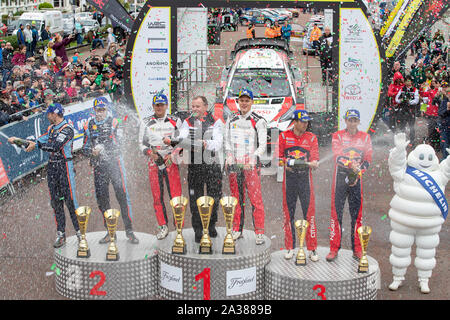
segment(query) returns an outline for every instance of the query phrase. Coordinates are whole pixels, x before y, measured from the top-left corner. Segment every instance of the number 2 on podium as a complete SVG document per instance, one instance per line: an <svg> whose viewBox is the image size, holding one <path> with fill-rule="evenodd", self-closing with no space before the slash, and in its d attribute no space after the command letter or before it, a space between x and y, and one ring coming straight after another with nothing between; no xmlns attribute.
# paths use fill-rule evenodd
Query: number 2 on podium
<svg viewBox="0 0 450 320"><path fill-rule="evenodd" d="M203 299L206 300L210 300L210 268L204 268L203 271L195 276L195 281L200 281L198 280L203 279Z"/></svg>

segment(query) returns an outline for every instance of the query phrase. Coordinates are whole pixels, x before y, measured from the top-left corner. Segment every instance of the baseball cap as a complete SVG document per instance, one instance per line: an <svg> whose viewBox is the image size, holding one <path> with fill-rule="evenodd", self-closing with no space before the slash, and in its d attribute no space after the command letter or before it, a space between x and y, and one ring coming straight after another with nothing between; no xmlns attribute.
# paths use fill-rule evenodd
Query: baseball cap
<svg viewBox="0 0 450 320"><path fill-rule="evenodd" d="M104 104L108 103L108 100L104 97L99 97L95 99L94 99L93 103L93 107L94 109L100 104ZM103 108L107 108L105 107L100 107Z"/></svg>
<svg viewBox="0 0 450 320"><path fill-rule="evenodd" d="M243 89L245 90L241 90L239 93L239 97L238 95L239 99L241 96L247 96L251 99L253 100L253 95L252 91L251 91L247 89Z"/></svg>
<svg viewBox="0 0 450 320"><path fill-rule="evenodd" d="M103 109L107 109L110 105L110 104L107 100L106 102L102 102L98 103L95 107L94 105L94 110Z"/></svg>
<svg viewBox="0 0 450 320"><path fill-rule="evenodd" d="M159 93L161 94L156 94L153 98L153 105L158 104L168 104L168 99L166 95Z"/></svg>
<svg viewBox="0 0 450 320"><path fill-rule="evenodd" d="M358 110L354 109L348 109L346 113L344 119L355 118L360 119L360 112Z"/></svg>
<svg viewBox="0 0 450 320"><path fill-rule="evenodd" d="M52 103L54 104L50 104L46 111L47 115L49 113L54 113L62 115L64 114L64 110L61 104L57 103Z"/></svg>
<svg viewBox="0 0 450 320"><path fill-rule="evenodd" d="M306 122L311 120L311 118L306 110L295 110L292 116L292 119L295 120L299 120L303 122Z"/></svg>

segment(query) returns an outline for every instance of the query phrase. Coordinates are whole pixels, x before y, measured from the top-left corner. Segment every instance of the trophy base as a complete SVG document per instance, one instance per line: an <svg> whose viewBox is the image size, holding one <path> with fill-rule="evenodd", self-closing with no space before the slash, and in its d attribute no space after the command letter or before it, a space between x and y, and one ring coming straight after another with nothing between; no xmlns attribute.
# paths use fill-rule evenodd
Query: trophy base
<svg viewBox="0 0 450 320"><path fill-rule="evenodd" d="M78 249L77 254L77 258L89 258L90 256L90 251L89 249L86 251L79 251Z"/></svg>
<svg viewBox="0 0 450 320"><path fill-rule="evenodd" d="M358 273L367 273L369 271L369 267L367 266L358 266Z"/></svg>
<svg viewBox="0 0 450 320"><path fill-rule="evenodd" d="M368 273L358 273L357 271L359 262L353 258L353 251L342 249L339 252L339 256L332 262L328 262L325 258L329 251L329 247L319 247L315 250L319 256L319 260L315 262L308 261L307 265L300 267L296 266L292 260L286 260L285 257L287 250L280 250L272 253L270 262L265 268L265 299L270 300L376 300L378 291L381 287L380 270L377 261L368 255L369 267Z"/></svg>
<svg viewBox="0 0 450 320"><path fill-rule="evenodd" d="M307 258L299 258L301 259L296 259L295 261L295 265L300 266L305 266L307 264L306 259Z"/></svg>
<svg viewBox="0 0 450 320"><path fill-rule="evenodd" d="M235 247L223 247L222 252L222 254L236 254L236 252Z"/></svg>
<svg viewBox="0 0 450 320"><path fill-rule="evenodd" d="M104 231L86 233L89 240L90 258L77 258L77 252L79 248L79 243L76 235L67 237L65 246L55 249L52 257L57 269L62 271L54 274L54 285L57 293L63 297L76 300L114 300L151 299L158 295L159 278L157 249L158 241L154 235L138 232L134 233L140 241L138 246L129 241L124 231L117 231L115 240L120 256L120 261L105 261L107 251L104 244L98 243L105 235ZM98 282L97 291L92 290Z"/></svg>
<svg viewBox="0 0 450 320"><path fill-rule="evenodd" d="M119 259L119 253L115 254L107 254L106 256L106 260L109 261L118 261Z"/></svg>
<svg viewBox="0 0 450 320"><path fill-rule="evenodd" d="M212 248L210 246L206 247L204 247L200 246L199 251L200 254L212 254Z"/></svg>
<svg viewBox="0 0 450 320"><path fill-rule="evenodd" d="M256 245L256 237L254 231L244 230L243 237L236 244L236 254L222 254L223 245L227 230L223 227L216 227L217 237L211 239L211 254L202 254L198 252L200 244L195 242L195 233L192 227L183 229L183 236L186 242L186 255L172 254L172 248L177 231L170 232L166 238L158 241L159 296L163 299L186 300L205 300L204 293L208 290L210 300L227 300L231 299L246 300L264 300L264 267L270 260L270 248L271 240L264 235L265 244ZM210 278L209 285L209 290L206 286L206 277Z"/></svg>
<svg viewBox="0 0 450 320"><path fill-rule="evenodd" d="M186 254L186 245L185 245L181 247L177 246L173 246L172 249L172 254L184 254L182 255Z"/></svg>

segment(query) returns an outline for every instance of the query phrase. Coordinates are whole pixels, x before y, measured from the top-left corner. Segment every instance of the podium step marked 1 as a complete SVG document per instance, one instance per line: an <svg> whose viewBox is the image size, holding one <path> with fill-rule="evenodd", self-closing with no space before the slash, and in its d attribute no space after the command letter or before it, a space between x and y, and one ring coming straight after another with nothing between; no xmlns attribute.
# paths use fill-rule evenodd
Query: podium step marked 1
<svg viewBox="0 0 450 320"><path fill-rule="evenodd" d="M78 241L75 235L67 238L65 246L55 250L54 255L56 266L61 271L55 274L56 289L59 294L72 299L112 299L116 300L135 299L140 299L156 295L158 279L157 264L157 240L155 236L144 233L134 233L141 243L132 245L126 237L125 232L121 231L116 232L117 244L120 259L116 261L106 261L106 253L109 244L99 244L98 241L105 236L106 231L86 233L90 254L90 258L77 258Z"/></svg>
<svg viewBox="0 0 450 320"><path fill-rule="evenodd" d="M369 264L369 270L366 274L357 272L359 262L352 257L353 254L351 250L340 249L337 259L329 263L325 258L330 248L318 247L317 251L321 260L313 263L308 257L306 266L299 266L295 265L295 257L297 253L297 248L292 259L288 260L284 259L285 250L272 253L271 262L266 266L265 283L265 298L269 300L358 300L375 300L377 295L377 291L380 287L380 270L376 260L368 256Z"/></svg>
<svg viewBox="0 0 450 320"><path fill-rule="evenodd" d="M163 240L159 241L158 261L159 267L159 294L162 298L171 299L196 300L210 299L214 300L223 299L264 299L265 267L270 261L270 239L265 236L265 243L261 245L256 245L254 231L244 230L243 237L236 241L236 254L222 254L223 241L227 230L223 227L216 227L218 234L217 238L212 238L212 254L198 254L199 244L194 241L195 235L192 228L183 229L182 234L186 243L186 255L172 254L172 246L177 232L172 232Z"/></svg>

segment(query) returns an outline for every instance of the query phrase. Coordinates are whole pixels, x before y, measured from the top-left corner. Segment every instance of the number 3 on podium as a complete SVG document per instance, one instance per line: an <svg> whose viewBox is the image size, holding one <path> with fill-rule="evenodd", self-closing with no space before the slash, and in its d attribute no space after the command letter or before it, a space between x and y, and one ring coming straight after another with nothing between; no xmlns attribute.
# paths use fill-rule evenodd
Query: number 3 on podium
<svg viewBox="0 0 450 320"><path fill-rule="evenodd" d="M325 292L326 291L324 286L319 284L318 284L314 286L313 289L315 292L317 289L321 289L319 290L321 291L316 294L321 297L321 300L327 300L324 294ZM311 300L315 300L317 299L313 299Z"/></svg>

